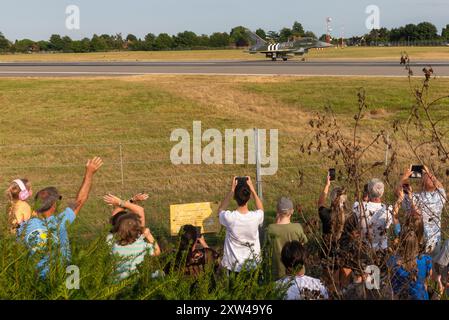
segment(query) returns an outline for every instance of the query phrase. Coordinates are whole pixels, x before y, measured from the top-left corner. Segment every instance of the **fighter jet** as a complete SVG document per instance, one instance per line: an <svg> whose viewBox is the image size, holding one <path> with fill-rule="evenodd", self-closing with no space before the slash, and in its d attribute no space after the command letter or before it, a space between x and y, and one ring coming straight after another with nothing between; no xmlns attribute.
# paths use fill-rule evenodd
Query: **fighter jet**
<svg viewBox="0 0 449 320"><path fill-rule="evenodd" d="M311 38L302 38L298 40L278 43L269 43L250 30L246 29L247 34L251 41L251 46L248 53L253 54L262 53L260 54L265 54L267 58L271 58L275 62L278 58L286 61L290 58L296 56L302 56L308 53L309 49L316 48L326 48L333 47L333 45Z"/></svg>

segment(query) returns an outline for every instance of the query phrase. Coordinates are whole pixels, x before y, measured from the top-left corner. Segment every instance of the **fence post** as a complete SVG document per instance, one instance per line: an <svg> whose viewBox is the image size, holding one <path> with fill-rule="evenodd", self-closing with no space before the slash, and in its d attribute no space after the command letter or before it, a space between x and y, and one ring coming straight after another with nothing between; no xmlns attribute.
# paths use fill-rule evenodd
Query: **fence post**
<svg viewBox="0 0 449 320"><path fill-rule="evenodd" d="M124 170L123 159L123 155L122 144L119 145L120 162L121 178L122 188L124 188Z"/></svg>
<svg viewBox="0 0 449 320"><path fill-rule="evenodd" d="M263 199L262 184L261 166L260 153L260 152L259 129L255 128L254 130L255 140L254 138L255 143L255 147L256 165L256 183L257 193L260 199Z"/></svg>

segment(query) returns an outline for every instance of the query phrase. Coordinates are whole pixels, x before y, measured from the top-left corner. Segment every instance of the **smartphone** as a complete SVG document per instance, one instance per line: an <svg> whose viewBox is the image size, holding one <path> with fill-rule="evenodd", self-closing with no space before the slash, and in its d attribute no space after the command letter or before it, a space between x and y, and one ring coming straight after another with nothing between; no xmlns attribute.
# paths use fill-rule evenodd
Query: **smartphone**
<svg viewBox="0 0 449 320"><path fill-rule="evenodd" d="M336 169L332 168L330 169L329 170L329 176L331 181L335 181L336 179Z"/></svg>
<svg viewBox="0 0 449 320"><path fill-rule="evenodd" d="M237 184L240 185L246 185L247 181L248 181L248 177L237 177L236 180L237 180Z"/></svg>
<svg viewBox="0 0 449 320"><path fill-rule="evenodd" d="M417 179L422 178L422 174L424 169L424 166L422 165L413 165L411 169L412 173L410 177L411 178Z"/></svg>

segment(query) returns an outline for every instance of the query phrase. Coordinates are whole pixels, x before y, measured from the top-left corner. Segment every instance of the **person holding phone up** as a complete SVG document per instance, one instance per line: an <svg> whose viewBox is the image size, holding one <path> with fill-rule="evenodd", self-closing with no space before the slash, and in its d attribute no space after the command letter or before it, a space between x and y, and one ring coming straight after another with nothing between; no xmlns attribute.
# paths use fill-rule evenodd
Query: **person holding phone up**
<svg viewBox="0 0 449 320"><path fill-rule="evenodd" d="M441 239L441 218L443 209L447 198L445 190L442 184L430 170L427 166L409 166L405 171L397 187L396 193L400 194L402 189L408 196L404 196L403 207L406 212L410 214L416 212L422 216L424 225L425 249L426 253L431 253L440 245ZM421 192L413 192L409 182L410 178L415 179L421 179Z"/></svg>
<svg viewBox="0 0 449 320"><path fill-rule="evenodd" d="M256 192L250 177L233 177L230 190L219 207L218 211L220 223L226 228L226 234L224 246L224 252L222 262L222 266L230 272L239 272L243 269L251 269L255 268L260 260L261 247L259 237L259 226L263 224L264 218L264 210L262 202ZM251 212L248 208L248 203L251 197L255 200L256 210ZM227 210L232 198L237 202L237 209L232 211Z"/></svg>

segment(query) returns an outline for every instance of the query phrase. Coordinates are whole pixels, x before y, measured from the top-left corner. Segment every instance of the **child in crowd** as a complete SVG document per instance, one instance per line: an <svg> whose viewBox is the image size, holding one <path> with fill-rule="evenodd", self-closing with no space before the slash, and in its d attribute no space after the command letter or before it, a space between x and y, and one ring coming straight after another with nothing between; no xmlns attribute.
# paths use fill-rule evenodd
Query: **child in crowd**
<svg viewBox="0 0 449 320"><path fill-rule="evenodd" d="M128 201L124 201L119 198L112 195L106 195L104 198L105 202L116 207L129 210L136 213L129 213L123 214L116 220L114 228L115 233L113 237L112 252L122 258L117 269L119 279L122 280L130 276L136 270L138 265L142 263L146 254L153 256L157 256L161 253L160 248L149 229L144 227L144 210L143 208Z"/></svg>
<svg viewBox="0 0 449 320"><path fill-rule="evenodd" d="M335 187L330 194L330 207L326 207L326 203L331 185L330 175L328 174L325 186L318 201L318 212L322 225L322 235L323 239L320 254L325 266L327 281L338 289L349 282L352 270L339 263L343 259L339 259L340 243L341 238L349 235L344 233L347 220L350 214L347 204L347 197L345 189L340 187Z"/></svg>
<svg viewBox="0 0 449 320"><path fill-rule="evenodd" d="M259 226L261 226L264 220L264 213L263 205L255 190L250 177L243 177L241 178L233 177L231 189L221 204L218 210L219 218L220 223L226 228L226 234L224 246L224 254L222 262L222 266L230 272L239 272L244 268L254 268L260 260L260 252L261 254L259 235ZM237 203L237 209L233 211L227 211L230 202L233 197ZM248 203L251 197L255 199L256 211L250 211L248 208Z"/></svg>
<svg viewBox="0 0 449 320"><path fill-rule="evenodd" d="M277 202L277 210L276 223L269 225L267 231L267 247L272 250L271 254L272 263L271 261L272 275L273 279L276 280L283 278L286 274L285 268L281 261L281 252L283 247L286 243L294 240L299 241L302 245L306 244L308 240L300 223L291 223L291 218L294 212L293 203L290 199L283 197Z"/></svg>
<svg viewBox="0 0 449 320"><path fill-rule="evenodd" d="M124 207L120 207L119 205L115 206L114 204L117 204L117 199L111 198L111 195L108 195L108 204L113 206L113 210L111 216L110 222L112 227L110 232L107 237L107 241L110 242L117 230L118 225L117 222L120 217L129 213L134 213L138 215L141 221L143 227L145 227L145 216L143 207L136 204L146 200L149 198L149 195L144 193L140 193L135 195L128 201L123 203Z"/></svg>
<svg viewBox="0 0 449 320"><path fill-rule="evenodd" d="M390 270L392 287L396 298L400 300L429 300L429 295L427 289L427 282L432 274L432 260L430 256L424 254L420 254L420 249L418 237L415 231L410 229L401 231L401 235L397 254L392 256L388 261L388 266Z"/></svg>
<svg viewBox="0 0 449 320"><path fill-rule="evenodd" d="M32 210L30 206L27 201L33 194L32 190L31 183L28 179L16 179L11 183L6 191L6 196L9 202L8 218L9 226L11 233L16 234L18 229L22 223L26 222L31 218L32 214Z"/></svg>
<svg viewBox="0 0 449 320"><path fill-rule="evenodd" d="M298 241L292 241L285 244L282 250L281 255L282 262L289 276L277 281L279 286L286 286L288 287L286 295L284 299L287 300L323 300L329 298L328 292L326 288L319 279L316 279L305 275L305 266L307 258L307 253L303 245Z"/></svg>
<svg viewBox="0 0 449 320"><path fill-rule="evenodd" d="M179 234L180 238L179 247L176 253L175 264L176 269L181 270L186 276L198 276L205 270L207 266L213 266L217 271L219 254L214 250L210 248L200 232L199 228L195 227L192 225L184 225L180 230ZM169 264L165 269L166 274L170 272L171 265Z"/></svg>

